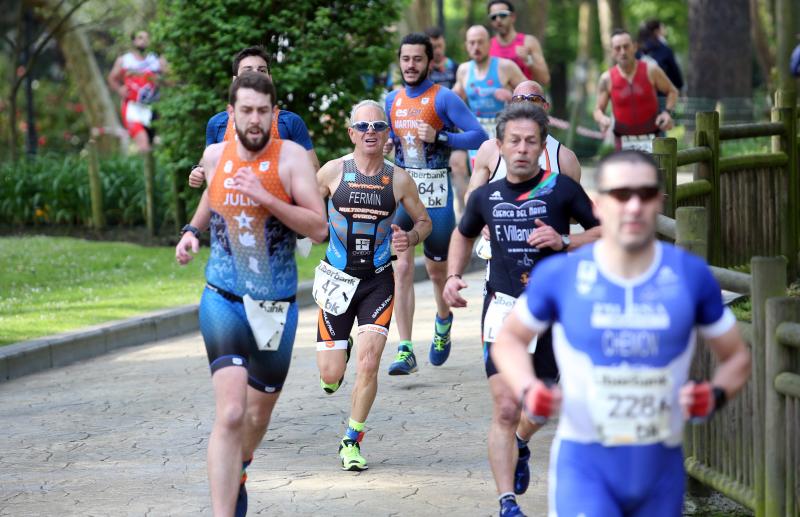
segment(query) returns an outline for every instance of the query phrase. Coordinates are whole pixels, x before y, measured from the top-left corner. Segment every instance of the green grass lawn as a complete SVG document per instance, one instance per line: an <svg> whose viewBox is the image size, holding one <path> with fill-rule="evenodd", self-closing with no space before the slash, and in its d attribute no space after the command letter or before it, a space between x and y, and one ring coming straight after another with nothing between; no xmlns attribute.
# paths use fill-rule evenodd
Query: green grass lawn
<svg viewBox="0 0 800 517"><path fill-rule="evenodd" d="M172 247L149 247L117 242L98 242L71 238L38 236L0 238L0 346L7 344L137 315L145 312L198 302L204 285L204 269L208 256L208 248L204 247L191 263L184 267L177 266ZM298 259L300 281L313 278L313 270L324 254L325 244L315 245L308 259Z"/></svg>

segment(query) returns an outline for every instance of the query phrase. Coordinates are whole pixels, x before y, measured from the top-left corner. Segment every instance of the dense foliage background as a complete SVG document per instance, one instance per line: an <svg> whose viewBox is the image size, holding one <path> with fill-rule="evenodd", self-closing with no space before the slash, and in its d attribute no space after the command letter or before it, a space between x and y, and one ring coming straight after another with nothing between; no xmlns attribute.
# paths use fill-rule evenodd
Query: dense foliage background
<svg viewBox="0 0 800 517"><path fill-rule="evenodd" d="M400 0L323 1L228 1L225 5L215 0L184 1L176 0L161 0L152 32L172 68L171 75L177 84L165 90L158 108L162 117L157 129L163 140L160 161L171 166L186 169L199 158L204 147L206 122L211 115L224 109L232 74L231 61L234 54L244 47L262 43L273 55L272 74L279 93L280 107L298 113L309 127L316 151L323 163L346 149L349 145L344 120L352 105L363 98L378 98L382 89L375 78L385 73L394 55L393 34L386 29L399 17Z"/></svg>

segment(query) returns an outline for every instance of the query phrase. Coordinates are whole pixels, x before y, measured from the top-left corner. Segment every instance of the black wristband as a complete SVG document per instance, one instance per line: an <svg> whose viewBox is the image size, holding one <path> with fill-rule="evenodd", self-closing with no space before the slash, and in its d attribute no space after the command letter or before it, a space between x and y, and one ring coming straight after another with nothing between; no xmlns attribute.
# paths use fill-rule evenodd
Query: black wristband
<svg viewBox="0 0 800 517"><path fill-rule="evenodd" d="M186 232L190 232L193 233L196 238L200 240L201 232L197 227L187 224L181 228L181 232L180 233L182 237Z"/></svg>
<svg viewBox="0 0 800 517"><path fill-rule="evenodd" d="M455 277L459 279L462 279L462 275L460 274L451 274L447 276L446 281L448 281L451 277Z"/></svg>
<svg viewBox="0 0 800 517"><path fill-rule="evenodd" d="M714 386L712 390L713 395L714 399L714 411L717 411L724 407L727 401L727 395L724 389L719 387Z"/></svg>

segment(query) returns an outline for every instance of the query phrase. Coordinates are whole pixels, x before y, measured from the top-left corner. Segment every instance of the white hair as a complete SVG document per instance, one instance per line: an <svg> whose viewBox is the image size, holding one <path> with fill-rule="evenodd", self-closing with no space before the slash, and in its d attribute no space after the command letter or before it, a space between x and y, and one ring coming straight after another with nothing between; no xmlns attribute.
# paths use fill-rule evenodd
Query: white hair
<svg viewBox="0 0 800 517"><path fill-rule="evenodd" d="M388 122L384 108L381 104L373 100L367 99L368 100L363 100L354 105L351 111L349 119L351 124L355 122L355 113L361 108L366 106L370 106L374 107L378 109L382 115L382 121Z"/></svg>

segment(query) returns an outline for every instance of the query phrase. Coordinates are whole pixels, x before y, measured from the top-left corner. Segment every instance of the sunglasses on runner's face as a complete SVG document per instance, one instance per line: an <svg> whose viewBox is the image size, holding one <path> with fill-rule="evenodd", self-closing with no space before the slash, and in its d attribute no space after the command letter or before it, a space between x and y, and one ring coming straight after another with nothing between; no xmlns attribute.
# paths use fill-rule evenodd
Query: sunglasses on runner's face
<svg viewBox="0 0 800 517"><path fill-rule="evenodd" d="M525 101L530 102L537 104L545 104L546 100L544 96L537 94L518 94L512 96L511 102L521 102Z"/></svg>
<svg viewBox="0 0 800 517"><path fill-rule="evenodd" d="M350 126L360 132L367 132L371 129L377 132L381 132L387 130L389 126L387 122L378 120L373 122L361 121L355 122Z"/></svg>
<svg viewBox="0 0 800 517"><path fill-rule="evenodd" d="M628 202L632 197L636 196L643 202L651 201L659 196L660 192L660 188L657 186L645 186L641 187L635 188L622 187L598 191L602 194L608 195L620 202Z"/></svg>
<svg viewBox="0 0 800 517"><path fill-rule="evenodd" d="M497 20L498 18L503 19L507 18L511 15L511 11L499 11L494 13L489 16L490 20L493 21Z"/></svg>

